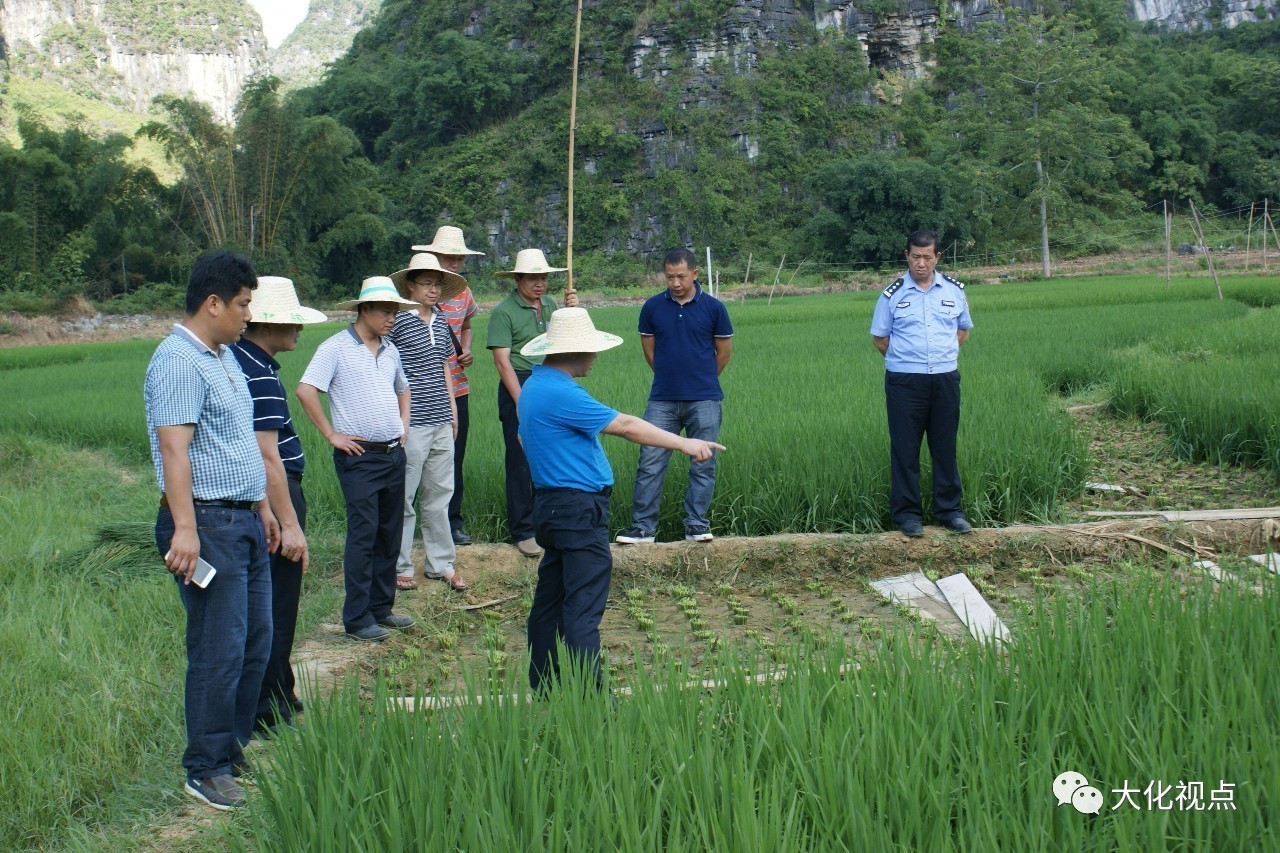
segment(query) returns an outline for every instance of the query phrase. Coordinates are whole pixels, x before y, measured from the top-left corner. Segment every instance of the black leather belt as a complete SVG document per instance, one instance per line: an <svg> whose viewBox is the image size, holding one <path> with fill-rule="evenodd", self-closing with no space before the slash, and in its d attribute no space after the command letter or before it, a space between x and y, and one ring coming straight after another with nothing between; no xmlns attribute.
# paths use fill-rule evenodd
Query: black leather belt
<svg viewBox="0 0 1280 853"><path fill-rule="evenodd" d="M398 439L387 442L375 442L360 440L356 439L356 443L367 451L390 453L399 448L402 445Z"/></svg>
<svg viewBox="0 0 1280 853"><path fill-rule="evenodd" d="M547 488L535 487L535 493L575 492L591 495L606 496L610 496L613 490L613 486L607 486L598 491L590 491L569 487L549 487Z"/></svg>
<svg viewBox="0 0 1280 853"><path fill-rule="evenodd" d="M204 507L251 511L257 511L260 505L259 501L193 499L193 505L200 507ZM159 505L163 508L171 508L166 494L162 494Z"/></svg>

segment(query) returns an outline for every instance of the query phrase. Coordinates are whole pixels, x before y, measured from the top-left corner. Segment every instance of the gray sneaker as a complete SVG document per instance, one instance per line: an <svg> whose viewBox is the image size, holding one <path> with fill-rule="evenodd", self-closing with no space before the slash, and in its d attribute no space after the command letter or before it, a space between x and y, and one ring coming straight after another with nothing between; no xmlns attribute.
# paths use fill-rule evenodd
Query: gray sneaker
<svg viewBox="0 0 1280 853"><path fill-rule="evenodd" d="M243 788L237 784L231 775L220 775L201 779L188 780L184 787L185 792L192 797L217 810L228 811L245 805L245 793Z"/></svg>
<svg viewBox="0 0 1280 853"><path fill-rule="evenodd" d="M385 640L391 636L391 632L375 623L364 627L355 631L350 631L346 632L347 636L352 639L370 642L380 642Z"/></svg>

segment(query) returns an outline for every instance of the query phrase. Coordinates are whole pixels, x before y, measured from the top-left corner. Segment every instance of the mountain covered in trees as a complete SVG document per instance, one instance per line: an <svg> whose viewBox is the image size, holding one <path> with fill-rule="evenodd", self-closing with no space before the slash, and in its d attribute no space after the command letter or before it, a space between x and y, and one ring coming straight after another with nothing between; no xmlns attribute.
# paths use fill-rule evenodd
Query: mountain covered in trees
<svg viewBox="0 0 1280 853"><path fill-rule="evenodd" d="M807 256L846 264L893 259L905 229L930 224L965 251L1036 245L1045 231L1057 252L1115 248L1126 240L1111 224L1166 199L1225 209L1280 194L1280 27L1273 19L1186 33L1163 33L1121 0L1080 0L1067 9L1016 7L969 0L946 7L914 0L611 0L585 4L578 108L575 249L579 268L608 278L677 244L713 245L721 256ZM183 171L180 183L166 187L113 154L112 142L28 125L0 174L20 176L0 192L0 279L65 290L78 280L99 297L179 278L193 253L215 244L251 250L261 269L292 276L318 297L345 291L362 275L392 269L441 222L459 223L497 266L533 243L563 257L573 2L388 0L316 87L289 94L271 78L248 86L229 128L200 103L170 98L147 133ZM1275 2L1228 0L1199 27L1275 16ZM61 196L38 192L43 181L61 181ZM119 202L101 210L102 186ZM77 189L87 181L106 182L89 194Z"/></svg>

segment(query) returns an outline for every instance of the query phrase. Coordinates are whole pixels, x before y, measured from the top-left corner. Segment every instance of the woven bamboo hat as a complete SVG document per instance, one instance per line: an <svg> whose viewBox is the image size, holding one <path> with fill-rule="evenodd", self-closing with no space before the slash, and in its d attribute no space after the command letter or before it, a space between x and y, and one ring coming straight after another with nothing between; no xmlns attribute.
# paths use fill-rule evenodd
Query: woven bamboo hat
<svg viewBox="0 0 1280 853"><path fill-rule="evenodd" d="M442 274L440 301L452 299L462 292L467 286L467 280L460 275L444 270L440 265L438 258L433 254L423 252L412 256L407 268L395 272L390 277L400 295L408 299L409 281L422 271L434 271Z"/></svg>
<svg viewBox="0 0 1280 853"><path fill-rule="evenodd" d="M345 309L354 309L360 304L370 302L377 302L394 303L406 306L419 306L417 302L401 297L393 281L388 276L374 276L365 279L362 283L360 293L357 298L338 303L337 307Z"/></svg>
<svg viewBox="0 0 1280 853"><path fill-rule="evenodd" d="M518 274L546 274L565 271L567 268L557 268L549 266L542 251L538 249L527 249L517 252L515 268L509 271L501 271L494 273L495 277L512 278Z"/></svg>
<svg viewBox="0 0 1280 853"><path fill-rule="evenodd" d="M474 251L467 248L462 230L455 226L440 226L435 233L432 243L427 245L414 245L410 249L415 252L431 252L440 254L465 256L469 255L484 256L483 252Z"/></svg>
<svg viewBox="0 0 1280 853"><path fill-rule="evenodd" d="M578 307L557 309L551 316L547 332L536 337L523 346L519 353L525 356L540 356L570 353L600 352L618 346L624 342L618 335L597 331L586 309Z"/></svg>
<svg viewBox="0 0 1280 853"><path fill-rule="evenodd" d="M252 323L264 323L294 325L326 322L328 318L322 311L300 305L293 282L289 278L273 276L261 276L257 278L258 286L253 292L251 307Z"/></svg>

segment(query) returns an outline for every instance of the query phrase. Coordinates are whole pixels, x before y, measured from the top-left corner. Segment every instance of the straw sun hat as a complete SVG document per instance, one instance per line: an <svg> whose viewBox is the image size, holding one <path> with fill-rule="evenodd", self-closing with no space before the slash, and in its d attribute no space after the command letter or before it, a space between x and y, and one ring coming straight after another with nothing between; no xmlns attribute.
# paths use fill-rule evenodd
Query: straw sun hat
<svg viewBox="0 0 1280 853"><path fill-rule="evenodd" d="M419 306L417 302L401 297L391 279L386 276L374 276L365 279L362 283L360 294L357 298L338 303L337 307L345 309L353 309L362 303L374 302L393 303L407 306Z"/></svg>
<svg viewBox="0 0 1280 853"><path fill-rule="evenodd" d="M251 304L251 322L294 325L326 322L328 318L323 312L307 307L301 306L293 283L289 278L274 276L261 276L257 278L258 286L253 292Z"/></svg>
<svg viewBox="0 0 1280 853"><path fill-rule="evenodd" d="M549 266L542 251L538 249L526 249L518 252L514 269L510 271L499 271L494 273L495 277L513 278L516 274L546 274L565 271L567 268L557 268Z"/></svg>
<svg viewBox="0 0 1280 853"><path fill-rule="evenodd" d="M442 274L442 287L439 300L444 301L454 298L466 288L467 282L463 276L444 270L434 254L423 252L412 256L407 268L394 272L390 277L400 295L408 299L410 279L416 277L417 273L423 271L434 271Z"/></svg>
<svg viewBox="0 0 1280 853"><path fill-rule="evenodd" d="M439 254L461 256L469 255L484 256L483 252L474 251L467 248L462 230L454 226L440 226L434 236L431 245L415 245L410 248L415 252L433 252Z"/></svg>
<svg viewBox="0 0 1280 853"><path fill-rule="evenodd" d="M578 307L557 309L551 316L547 332L536 337L523 346L519 353L525 356L540 356L571 353L597 353L617 346L623 343L622 337L596 330L586 309Z"/></svg>

